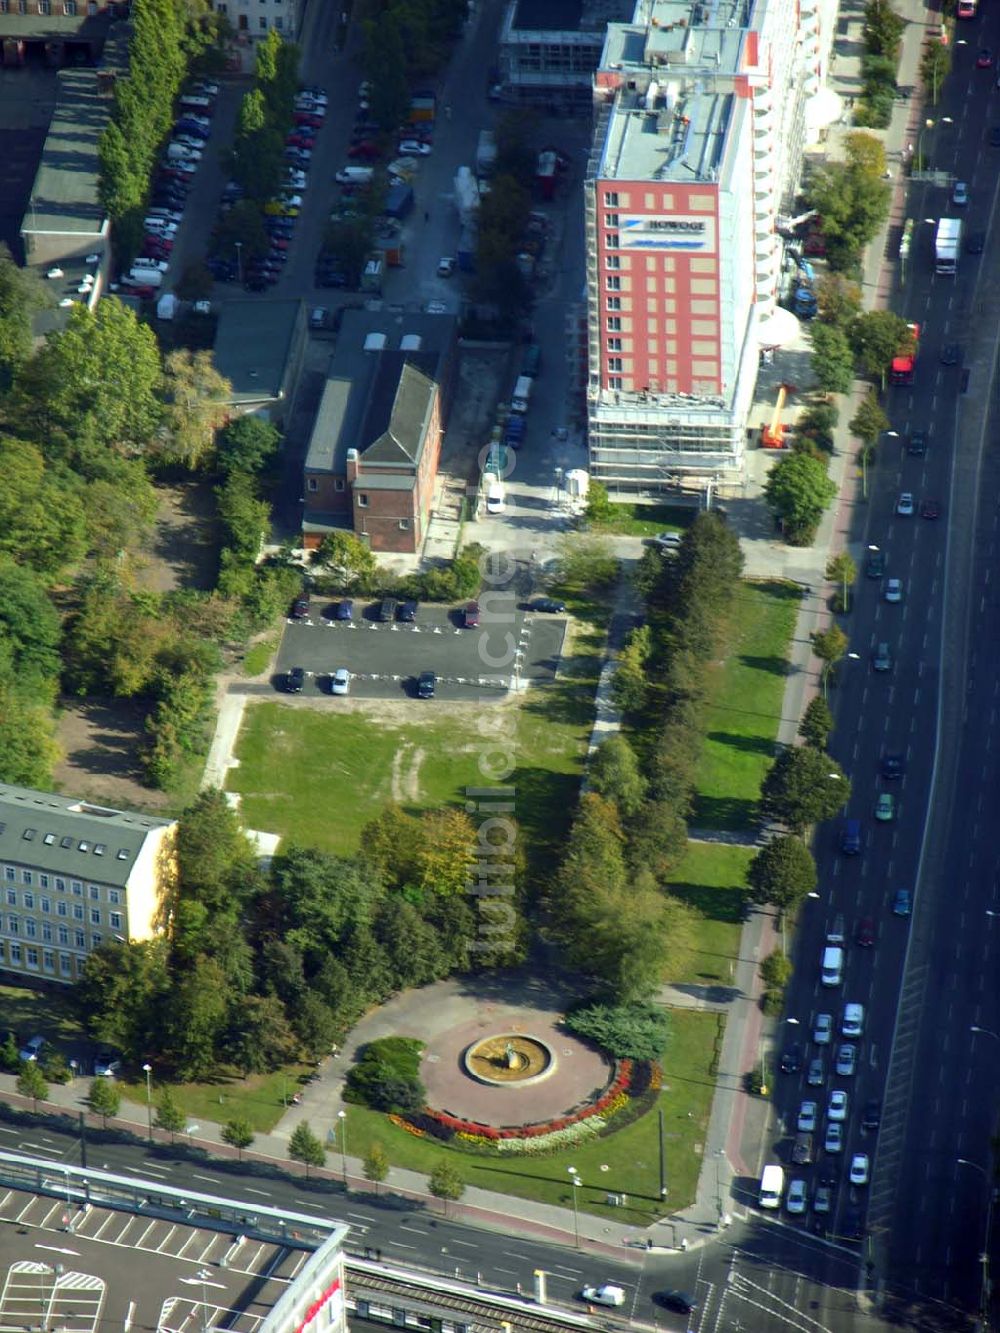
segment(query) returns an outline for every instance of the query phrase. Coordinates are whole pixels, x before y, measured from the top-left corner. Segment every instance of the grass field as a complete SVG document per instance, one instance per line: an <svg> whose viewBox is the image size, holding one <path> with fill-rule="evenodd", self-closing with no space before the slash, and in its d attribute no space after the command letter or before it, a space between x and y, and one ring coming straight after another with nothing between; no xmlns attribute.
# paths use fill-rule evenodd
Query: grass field
<svg viewBox="0 0 1000 1333"><path fill-rule="evenodd" d="M706 720L706 741L698 773L695 811L691 826L714 829L745 830L753 827L760 784L773 755L788 671L788 652L802 591L792 583L776 582L742 584L737 597L730 640L725 661L713 669Z"/></svg>
<svg viewBox="0 0 1000 1333"><path fill-rule="evenodd" d="M229 1078L224 1073L210 1083L170 1084L172 1099L186 1115L188 1124L206 1121L224 1123L237 1117L246 1119L256 1133L265 1133L274 1128L295 1093L313 1071L314 1066L296 1065L279 1072L263 1075L252 1075L243 1080L235 1073ZM141 1076L134 1081L123 1075L118 1083L126 1099L146 1109L146 1085ZM153 1077L152 1102L154 1111L163 1090Z"/></svg>
<svg viewBox="0 0 1000 1333"><path fill-rule="evenodd" d="M679 984L716 985L732 985L740 938L746 866L754 853L752 848L719 843L689 842L685 858L669 885L670 891L698 911L697 948L689 974L676 979Z"/></svg>
<svg viewBox="0 0 1000 1333"><path fill-rule="evenodd" d="M613 513L605 520L588 520L588 526L591 531L637 536L653 536L664 531L682 531L692 522L696 512L692 507L655 504L618 503L614 502Z"/></svg>
<svg viewBox="0 0 1000 1333"><path fill-rule="evenodd" d="M606 1217L624 1226L645 1226L666 1213L681 1210L693 1202L701 1160L696 1146L704 1141L714 1084L713 1062L722 1034L721 1020L717 1015L688 1010L671 1011L671 1037L664 1059L664 1086L656 1109L619 1132L549 1156L501 1158L463 1154L430 1139L419 1139L392 1125L382 1114L348 1105L346 1125L348 1153L363 1158L373 1140L382 1144L392 1164L428 1174L444 1155L456 1165L466 1184L559 1206L572 1207L568 1167L575 1166L584 1182L578 1193L579 1209ZM659 1199L658 1108L663 1110L669 1197L664 1206ZM627 1194L627 1206L609 1206L605 1199L608 1192Z"/></svg>

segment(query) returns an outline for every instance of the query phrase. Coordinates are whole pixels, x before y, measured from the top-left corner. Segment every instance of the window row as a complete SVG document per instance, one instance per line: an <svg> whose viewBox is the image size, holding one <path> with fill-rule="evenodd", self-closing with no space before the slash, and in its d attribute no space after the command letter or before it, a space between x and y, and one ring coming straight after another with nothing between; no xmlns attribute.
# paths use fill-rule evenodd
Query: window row
<svg viewBox="0 0 1000 1333"><path fill-rule="evenodd" d="M46 949L40 950L32 945L24 946L14 941L7 943L0 939L0 966L7 964L35 971L41 970L49 974L56 974L56 956L53 950ZM61 952L58 956L58 965L59 975L68 978L74 975L72 955ZM84 959L76 958L76 974L82 970Z"/></svg>
<svg viewBox="0 0 1000 1333"><path fill-rule="evenodd" d="M15 914L7 914L6 918L0 915L0 931L6 925L7 933L12 936L24 935L29 938L36 938L40 931L42 939L51 939L52 925L48 920L37 921L32 917L23 918ZM101 911L92 908L87 919L82 907L75 907L72 919L77 922L88 922L91 927L102 926ZM121 913L109 913L108 925L112 930L120 932L123 928L123 919ZM67 917L67 912L57 912L57 917ZM60 925L57 930L64 933L68 928ZM82 943L77 947L86 947Z"/></svg>
<svg viewBox="0 0 1000 1333"><path fill-rule="evenodd" d="M20 882L25 885L33 885L37 882L39 888L45 890L53 888L59 892L67 892L67 883L72 894L78 897L87 896L92 901L101 901L102 888L94 884L87 885L85 895L83 882L78 880L67 880L62 877L41 873L26 869L20 869ZM123 891L119 889L106 889L107 901L115 907L123 902ZM4 879L8 885L17 882L17 868L12 866L4 866ZM16 905L16 891L8 887L6 891L8 904ZM26 892L23 894L25 906L31 907L33 894Z"/></svg>

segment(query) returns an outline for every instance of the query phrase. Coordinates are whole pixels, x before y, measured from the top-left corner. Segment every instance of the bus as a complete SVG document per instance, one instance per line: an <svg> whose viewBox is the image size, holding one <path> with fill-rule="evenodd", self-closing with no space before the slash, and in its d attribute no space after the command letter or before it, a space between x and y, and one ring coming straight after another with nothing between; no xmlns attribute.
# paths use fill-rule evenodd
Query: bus
<svg viewBox="0 0 1000 1333"><path fill-rule="evenodd" d="M976 17L977 13L977 0L958 0L956 14L958 19L972 19Z"/></svg>

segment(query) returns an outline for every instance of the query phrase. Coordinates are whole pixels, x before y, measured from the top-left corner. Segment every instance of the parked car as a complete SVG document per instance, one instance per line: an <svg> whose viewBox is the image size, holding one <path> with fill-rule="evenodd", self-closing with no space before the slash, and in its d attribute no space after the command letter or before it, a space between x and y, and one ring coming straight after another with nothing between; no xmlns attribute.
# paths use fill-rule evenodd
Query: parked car
<svg viewBox="0 0 1000 1333"><path fill-rule="evenodd" d="M438 261L437 270L438 276L445 277L449 277L454 274L456 267L456 259L452 257L443 257Z"/></svg>
<svg viewBox="0 0 1000 1333"><path fill-rule="evenodd" d="M547 597L534 598L528 605L528 609L538 612L549 614L564 614L566 611L566 605L560 600Z"/></svg>
<svg viewBox="0 0 1000 1333"><path fill-rule="evenodd" d="M475 628L479 626L480 620L480 607L478 601L473 600L466 604L463 613L463 624L465 628Z"/></svg>
<svg viewBox="0 0 1000 1333"><path fill-rule="evenodd" d="M432 150L429 144L418 139L408 138L399 142L398 147L398 153L402 156L426 156L431 154Z"/></svg>
<svg viewBox="0 0 1000 1333"><path fill-rule="evenodd" d="M354 604L352 599L346 598L340 601L337 605L334 618L338 621L345 622L349 622L353 620L353 614Z"/></svg>
<svg viewBox="0 0 1000 1333"><path fill-rule="evenodd" d="M40 1035L35 1035L28 1039L24 1044L19 1051L19 1059L26 1062L37 1061L46 1045L46 1039Z"/></svg>
<svg viewBox="0 0 1000 1333"><path fill-rule="evenodd" d="M829 1044L832 1038L833 1026L833 1019L830 1013L819 1013L816 1018L813 1033L813 1041L817 1044L822 1045Z"/></svg>
<svg viewBox="0 0 1000 1333"><path fill-rule="evenodd" d="M869 1159L867 1155L859 1153L852 1156L849 1175L850 1183L855 1186L866 1186L869 1182Z"/></svg>
<svg viewBox="0 0 1000 1333"><path fill-rule="evenodd" d="M825 1153L832 1154L843 1152L844 1142L843 1126L837 1122L831 1122L827 1126L824 1142Z"/></svg>
<svg viewBox="0 0 1000 1333"><path fill-rule="evenodd" d="M791 1215L800 1215L805 1213L807 1204L807 1185L805 1179L797 1178L791 1181L786 1196L786 1210Z"/></svg>
<svg viewBox="0 0 1000 1333"><path fill-rule="evenodd" d="M418 676L416 690L418 698L423 699L430 699L435 696L436 688L436 674L432 671L424 671Z"/></svg>
<svg viewBox="0 0 1000 1333"><path fill-rule="evenodd" d="M780 1066L781 1072L793 1074L798 1072L801 1067L802 1055L801 1045L794 1043L785 1048L780 1059Z"/></svg>
<svg viewBox="0 0 1000 1333"><path fill-rule="evenodd" d="M625 1292L622 1287L612 1284L603 1284L595 1286L588 1285L583 1287L580 1293L580 1298L590 1304L595 1304L610 1307L621 1307L625 1301Z"/></svg>
<svg viewBox="0 0 1000 1333"><path fill-rule="evenodd" d="M838 1047L835 1069L837 1076L844 1077L852 1077L856 1071L856 1046L851 1043L845 1043Z"/></svg>
<svg viewBox="0 0 1000 1333"><path fill-rule="evenodd" d="M293 619L299 620L308 618L310 613L310 602L308 596L302 595L295 599L292 608L291 615Z"/></svg>
<svg viewBox="0 0 1000 1333"><path fill-rule="evenodd" d="M121 1068L121 1060L112 1050L102 1050L94 1060L94 1075L98 1077L113 1077L119 1073Z"/></svg>
<svg viewBox="0 0 1000 1333"><path fill-rule="evenodd" d="M304 684L305 673L303 668L298 666L290 669L287 673L285 679L285 691L289 693L296 693L301 692Z"/></svg>
<svg viewBox="0 0 1000 1333"><path fill-rule="evenodd" d="M848 1093L843 1090L836 1089L830 1092L826 1118L831 1122L846 1121L848 1114Z"/></svg>
<svg viewBox="0 0 1000 1333"><path fill-rule="evenodd" d="M345 695L349 694L351 675L347 668L339 667L331 674L330 683L331 694L336 695Z"/></svg>
<svg viewBox="0 0 1000 1333"><path fill-rule="evenodd" d="M825 1072L822 1056L817 1056L810 1060L807 1071L807 1085L813 1087L822 1085L825 1080Z"/></svg>
<svg viewBox="0 0 1000 1333"><path fill-rule="evenodd" d="M815 1131L817 1124L818 1110L816 1101L803 1101L800 1106L797 1119L797 1130L801 1133L810 1133Z"/></svg>

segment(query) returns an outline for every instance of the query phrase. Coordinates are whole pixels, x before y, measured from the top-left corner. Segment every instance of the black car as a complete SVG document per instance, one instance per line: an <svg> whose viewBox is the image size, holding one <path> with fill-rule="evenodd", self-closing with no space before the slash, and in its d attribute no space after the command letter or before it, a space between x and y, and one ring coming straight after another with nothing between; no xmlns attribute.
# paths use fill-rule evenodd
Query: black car
<svg viewBox="0 0 1000 1333"><path fill-rule="evenodd" d="M295 599L291 612L292 619L305 619L309 617L310 611L310 605L308 596L303 595Z"/></svg>
<svg viewBox="0 0 1000 1333"><path fill-rule="evenodd" d="M430 699L434 697L436 689L436 676L434 672L430 671L426 671L421 673L417 680L416 690L418 699Z"/></svg>
<svg viewBox="0 0 1000 1333"><path fill-rule="evenodd" d="M653 1294L653 1301L667 1309L686 1314L690 1314L696 1309L697 1303L693 1296L681 1290L667 1289Z"/></svg>
<svg viewBox="0 0 1000 1333"><path fill-rule="evenodd" d="M881 762L881 772L883 777L889 779L899 778L903 775L905 764L904 756L896 751L884 755Z"/></svg>
<svg viewBox="0 0 1000 1333"><path fill-rule="evenodd" d="M802 1061L802 1050L800 1044L796 1043L787 1047L782 1054L780 1062L780 1068L782 1073L796 1073L800 1070Z"/></svg>
<svg viewBox="0 0 1000 1333"><path fill-rule="evenodd" d="M907 453L912 456L922 457L926 454L928 439L927 431L919 430L910 433L907 442Z"/></svg>
<svg viewBox="0 0 1000 1333"><path fill-rule="evenodd" d="M541 597L533 600L529 605L529 609L539 612L551 614L563 614L566 610L565 604L559 600L546 597Z"/></svg>
<svg viewBox="0 0 1000 1333"><path fill-rule="evenodd" d="M353 618L353 599L343 599L337 605L334 617L337 621L351 621Z"/></svg>
<svg viewBox="0 0 1000 1333"><path fill-rule="evenodd" d="M994 147L1000 147L1000 126L992 126L990 133L990 145Z"/></svg>
<svg viewBox="0 0 1000 1333"><path fill-rule="evenodd" d="M940 355L941 363L946 366L953 366L957 364L961 356L961 349L959 345L955 344L947 344L942 347Z"/></svg>
<svg viewBox="0 0 1000 1333"><path fill-rule="evenodd" d="M842 1224L843 1228L842 1235L849 1240L861 1241L864 1237L864 1216L862 1210L856 1207L849 1207L845 1212Z"/></svg>
<svg viewBox="0 0 1000 1333"><path fill-rule="evenodd" d="M862 1129L867 1132L873 1132L878 1129L880 1124L881 1108L880 1102L876 1099L872 1099L866 1103L863 1114L862 1121Z"/></svg>
<svg viewBox="0 0 1000 1333"><path fill-rule="evenodd" d="M981 231L970 232L966 240L965 246L967 253L974 254L980 254L984 252L986 241L986 233Z"/></svg>
<svg viewBox="0 0 1000 1333"><path fill-rule="evenodd" d="M289 693L296 693L301 692L304 684L305 675L303 667L293 667L286 673L284 690Z"/></svg>
<svg viewBox="0 0 1000 1333"><path fill-rule="evenodd" d="M883 577L885 572L886 562L884 551L878 550L870 553L866 565L866 577L874 579L879 579Z"/></svg>
<svg viewBox="0 0 1000 1333"><path fill-rule="evenodd" d="M418 604L415 600L405 600L398 605L397 617L400 622L407 623L413 623L417 620Z"/></svg>
<svg viewBox="0 0 1000 1333"><path fill-rule="evenodd" d="M382 623L390 623L394 621L397 607L397 603L396 599L389 597L385 597L376 605L375 612L375 618Z"/></svg>

